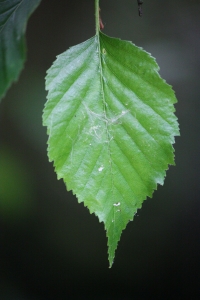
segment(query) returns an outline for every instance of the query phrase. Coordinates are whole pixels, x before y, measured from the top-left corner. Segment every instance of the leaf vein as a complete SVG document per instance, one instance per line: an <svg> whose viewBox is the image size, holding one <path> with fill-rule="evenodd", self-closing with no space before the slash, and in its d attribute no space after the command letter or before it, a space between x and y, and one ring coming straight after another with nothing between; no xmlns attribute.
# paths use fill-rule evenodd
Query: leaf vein
<svg viewBox="0 0 200 300"><path fill-rule="evenodd" d="M15 8L12 13L10 15L6 21L4 25L2 25L2 28L0 30L0 34L2 32L7 23L11 17L18 9L24 1L25 0L21 0L16 6L16 10Z"/></svg>
<svg viewBox="0 0 200 300"><path fill-rule="evenodd" d="M134 118L134 120L138 120L137 121L140 125L145 131L156 143L161 149L162 147L163 152L164 150L162 145L160 145L160 144L148 130L143 126L139 120L134 117L131 111L129 111L132 118ZM116 96L115 95L112 88L110 86L108 82L107 81L107 85L108 87L115 97L116 101L121 105L122 105L124 109L127 109L125 105L123 104L125 103L120 102Z"/></svg>
<svg viewBox="0 0 200 300"><path fill-rule="evenodd" d="M112 70L112 66L111 68L107 63L108 70L109 69L116 79L117 79L119 84L121 84L132 92L136 95L137 95L137 100L145 106L146 106L151 109L153 113L157 116L159 116L162 120L166 122L169 127L170 125L170 128L173 128L171 124L170 124L168 120L167 120L161 115L153 108L148 104L147 103L142 101L135 91L134 91L124 83L122 79L119 79L119 78L116 73ZM107 83L108 85L108 82Z"/></svg>
<svg viewBox="0 0 200 300"><path fill-rule="evenodd" d="M60 65L57 65L57 60L59 59L63 59L63 56L65 60L69 58L68 56L66 59L65 55L68 50L63 53L64 54L59 55L57 59L53 64L52 69L49 69L47 72L47 80L49 76L48 77L49 71L52 74L52 71L58 70L58 71L59 75L63 70L63 69L67 69L68 65L75 61L76 60L88 50L91 45L93 46L93 42L92 44L93 38L91 38L91 43L82 51L76 56L74 58L70 59L70 60L66 65L66 62L63 64L61 68L60 69ZM54 74L53 78L52 78L51 83L58 78L57 77L58 74ZM85 59L83 61L82 67L86 64L87 66L87 63ZM74 48L69 48L72 49ZM52 75L50 76L52 77Z"/></svg>
<svg viewBox="0 0 200 300"><path fill-rule="evenodd" d="M104 145L101 145L101 149L98 151L100 151L98 155L99 156L96 156L94 163L93 161L92 167L90 167L91 172L90 172L88 177L86 179L86 175L85 178L86 180L84 186L84 190L85 188L87 185L87 184L91 177L97 162L102 152L103 146ZM74 178L75 178L78 172L82 165L85 161L85 157L88 155L88 151L85 151L85 154L78 168L75 172L74 174ZM86 158L86 162L88 161ZM89 147L88 145L87 149Z"/></svg>
<svg viewBox="0 0 200 300"><path fill-rule="evenodd" d="M71 118L70 118L67 120L68 124L68 126L67 124L66 130L67 128L68 127L70 123L73 118L74 114L77 114L80 109L81 105L84 101L84 100L86 97L91 88L91 82L95 79L93 78L92 77L88 84L86 89L85 87L83 90L85 94L83 97L79 97L79 101L77 107L75 107L75 109L71 114ZM61 102L66 95L68 91L68 89L63 96L58 100L56 104L52 109L51 111L48 111L48 115L53 114L56 112L56 108L61 104ZM76 80L75 80L73 84L71 85L75 84Z"/></svg>
<svg viewBox="0 0 200 300"><path fill-rule="evenodd" d="M125 69L125 68L131 71L132 72L134 72L134 76L135 75L140 79L141 79L146 83L147 83L151 86L152 86L160 92L161 92L159 88L152 83L153 82L149 82L146 78L142 77L136 73L136 72L132 70L130 66L126 65L121 61L116 57L118 56L112 55L114 54L109 51L108 51L105 45L105 41L102 38L102 43L103 43L106 49L107 53L112 57ZM157 73L158 79L164 83L163 79L160 76L157 70L154 71ZM112 47L113 45L107 41L106 42L106 43L110 44ZM133 46L134 46L131 42L129 43ZM164 95L165 93L162 92ZM151 58L153 59L152 56ZM156 64L157 66L157 63Z"/></svg>
<svg viewBox="0 0 200 300"><path fill-rule="evenodd" d="M131 161L126 154L121 147L119 143L116 143L118 142L114 139L113 141L118 148L121 152L123 155L127 160L129 164L133 170L138 176L143 186L148 190L148 185L147 187L146 183L144 183L141 176L138 171L133 165ZM115 163L116 165L116 162Z"/></svg>

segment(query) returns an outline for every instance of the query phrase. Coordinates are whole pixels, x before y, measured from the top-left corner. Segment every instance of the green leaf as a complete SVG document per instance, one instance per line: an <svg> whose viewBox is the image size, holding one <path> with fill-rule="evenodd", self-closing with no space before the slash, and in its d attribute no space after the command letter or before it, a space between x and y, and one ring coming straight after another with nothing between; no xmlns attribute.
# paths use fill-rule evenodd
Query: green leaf
<svg viewBox="0 0 200 300"><path fill-rule="evenodd" d="M101 33L83 43L71 48L59 56L48 71L46 79L46 87L48 94L43 116L43 123L48 129L48 153L50 161L54 161L55 170L59 179L63 178L68 190L72 190L77 197L79 202L84 202L91 212L98 216L100 222L104 222L108 240L108 249L110 267L112 265L116 248L122 231L134 216L148 195L150 198L158 183L162 185L169 164L174 164L173 146L174 136L179 134L177 119L174 114L174 104L176 100L173 90L160 78L155 60L146 52L129 42L107 36Z"/></svg>
<svg viewBox="0 0 200 300"><path fill-rule="evenodd" d="M0 100L5 94L6 90L10 87L11 83L17 79L21 70L22 70L26 55L25 37L24 36L27 21L29 17L39 4L41 0L0 0Z"/></svg>

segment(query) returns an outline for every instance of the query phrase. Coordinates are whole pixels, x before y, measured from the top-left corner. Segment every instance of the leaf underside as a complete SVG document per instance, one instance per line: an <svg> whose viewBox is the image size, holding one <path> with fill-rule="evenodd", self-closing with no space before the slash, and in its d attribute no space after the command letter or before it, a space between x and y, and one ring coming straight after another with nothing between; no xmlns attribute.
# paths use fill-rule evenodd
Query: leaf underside
<svg viewBox="0 0 200 300"><path fill-rule="evenodd" d="M158 74L159 69L154 59L147 53L130 42L108 37L101 33L59 55L47 73L46 82L46 87L48 94L43 116L43 123L47 128L49 137L48 142L48 152L49 160L54 162L55 170L59 179L63 178L68 190L72 190L77 197L79 202L83 202L90 212L98 216L100 222L104 222L108 240L108 251L110 267L112 265L115 251L123 229L134 216L147 196L151 197L158 184L162 184L169 164L174 164L173 144L175 136L179 134L177 119L174 113L174 104L176 100L173 90Z"/></svg>
<svg viewBox="0 0 200 300"><path fill-rule="evenodd" d="M0 2L0 100L5 94L6 90L10 87L11 83L17 79L21 70L22 70L26 55L25 37L24 36L25 31L27 22L29 17L39 4L41 0L5 0Z"/></svg>

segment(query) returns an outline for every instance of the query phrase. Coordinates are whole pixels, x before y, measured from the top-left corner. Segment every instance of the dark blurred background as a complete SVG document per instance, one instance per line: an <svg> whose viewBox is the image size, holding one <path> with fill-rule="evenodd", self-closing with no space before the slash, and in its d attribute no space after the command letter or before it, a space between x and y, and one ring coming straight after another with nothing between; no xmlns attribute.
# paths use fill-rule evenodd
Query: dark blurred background
<svg viewBox="0 0 200 300"><path fill-rule="evenodd" d="M46 95L44 87L44 78L47 70L58 55L70 47L87 39L95 34L94 11L94 0L44 0L31 17L27 29L27 61L18 83L13 85L0 105L0 287L0 300L91 299L200 299L200 182L200 88L199 84L200 72L200 0L144 0L142 18L138 17L137 0L100 0L101 12L105 27L104 32L109 35L132 41L152 54L156 59L161 68L160 73L174 89L179 102L175 105L180 124L181 137L176 138L176 167L170 167L163 187L159 186L152 199L146 200L133 221L129 223L121 238L112 270L108 268L106 238L103 226L94 215L90 215L87 209L77 202L71 192L67 192L63 182L57 180L52 164L48 162L46 151L46 128L42 127L41 117Z"/></svg>

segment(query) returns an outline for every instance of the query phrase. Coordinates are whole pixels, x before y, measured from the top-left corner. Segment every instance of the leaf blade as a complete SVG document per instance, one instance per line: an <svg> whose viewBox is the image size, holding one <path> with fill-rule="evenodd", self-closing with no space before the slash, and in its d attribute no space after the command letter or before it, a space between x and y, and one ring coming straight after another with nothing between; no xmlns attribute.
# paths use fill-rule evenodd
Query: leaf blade
<svg viewBox="0 0 200 300"><path fill-rule="evenodd" d="M20 72L22 70L26 55L25 37L24 36L27 21L30 16L39 4L41 0L7 0L0 4L0 10L0 99L5 95L6 91L10 86L12 82L17 80Z"/></svg>
<svg viewBox="0 0 200 300"><path fill-rule="evenodd" d="M101 222L104 222L108 240L108 249L110 267L113 262L115 250L122 231L140 207L147 196L151 197L158 183L162 185L169 164L174 164L173 144L175 135L179 133L177 120L174 114L174 104L176 100L173 90L159 76L157 63L149 54L129 42L109 37L102 33L58 56L52 67L48 70L46 80L46 87L48 91L48 100L44 108L43 123L48 129L49 136L48 145L48 153L50 161L54 161L55 169L59 178L63 178L68 190L72 190L77 197L79 202L84 202L91 212L96 214Z"/></svg>

